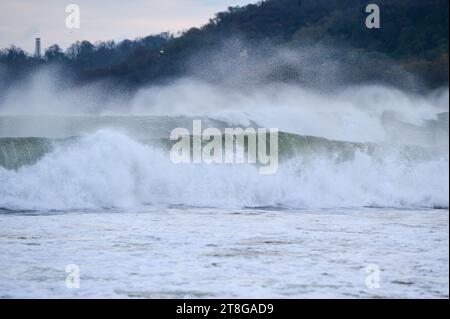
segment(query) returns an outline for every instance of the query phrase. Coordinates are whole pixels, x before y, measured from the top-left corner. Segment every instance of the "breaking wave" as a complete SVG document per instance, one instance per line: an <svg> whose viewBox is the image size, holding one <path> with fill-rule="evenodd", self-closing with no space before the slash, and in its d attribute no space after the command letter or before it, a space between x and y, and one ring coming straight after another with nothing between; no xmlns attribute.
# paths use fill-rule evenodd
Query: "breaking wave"
<svg viewBox="0 0 450 319"><path fill-rule="evenodd" d="M103 208L125 208L146 205L178 205L227 208L256 207L314 208L375 206L380 207L425 208L448 207L449 175L448 146L428 148L422 147L384 147L369 143L336 142L322 138L285 134L280 134L280 167L275 175L260 175L254 165L240 165L174 164L170 161L166 146L154 140L143 141L116 130L101 130L80 137L63 139L33 138L0 138L0 207L13 210L61 210Z"/></svg>

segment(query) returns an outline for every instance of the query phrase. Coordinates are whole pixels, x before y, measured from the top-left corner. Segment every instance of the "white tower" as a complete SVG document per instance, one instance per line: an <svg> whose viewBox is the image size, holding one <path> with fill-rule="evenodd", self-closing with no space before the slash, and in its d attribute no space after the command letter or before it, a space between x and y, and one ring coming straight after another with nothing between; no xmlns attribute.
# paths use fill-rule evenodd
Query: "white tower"
<svg viewBox="0 0 450 319"><path fill-rule="evenodd" d="M36 38L35 41L35 59L39 61L41 60L41 45L40 38Z"/></svg>

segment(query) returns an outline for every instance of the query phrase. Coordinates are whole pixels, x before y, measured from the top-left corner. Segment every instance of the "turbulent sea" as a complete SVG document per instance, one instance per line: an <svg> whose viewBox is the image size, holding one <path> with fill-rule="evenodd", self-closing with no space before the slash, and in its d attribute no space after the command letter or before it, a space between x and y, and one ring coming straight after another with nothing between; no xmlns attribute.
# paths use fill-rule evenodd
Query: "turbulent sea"
<svg viewBox="0 0 450 319"><path fill-rule="evenodd" d="M170 141L168 137L173 127L192 127L192 118L180 116L76 116L60 117L0 116L0 297L119 297L142 298L273 297L300 298L304 297L385 298L397 297L448 298L449 272L449 219L448 113L443 113L419 126L397 122L390 117L383 118L385 131L415 140L392 143L375 141L335 139L325 135L300 134L286 128L279 136L280 167L275 175L260 175L255 165L173 164L169 158ZM80 288L67 289L65 266L76 264L80 271ZM203 117L205 127L225 128L231 125L226 120ZM378 286L369 284L376 275ZM257 126L256 122L248 121L247 126Z"/></svg>

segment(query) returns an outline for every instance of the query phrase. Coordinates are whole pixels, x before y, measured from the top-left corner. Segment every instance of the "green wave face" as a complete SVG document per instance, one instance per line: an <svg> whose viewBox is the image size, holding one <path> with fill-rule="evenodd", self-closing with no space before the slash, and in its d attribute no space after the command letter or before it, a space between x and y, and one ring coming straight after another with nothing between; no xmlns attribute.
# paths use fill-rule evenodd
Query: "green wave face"
<svg viewBox="0 0 450 319"><path fill-rule="evenodd" d="M17 169L22 166L27 165L32 165L39 161L43 156L51 151L54 146L51 140L46 138L0 138L0 166L1 166L7 169Z"/></svg>
<svg viewBox="0 0 450 319"><path fill-rule="evenodd" d="M280 132L278 137L279 157L280 161L286 160L298 157L303 160L310 161L319 158L330 158L338 162L350 161L354 159L356 153L361 153L380 158L387 152L391 153L394 152L400 156L403 160L427 160L437 157L445 156L448 152L448 147L435 147L382 145L378 145L374 143L360 143L331 140L319 137L305 136L282 132ZM47 154L63 146L70 147L70 143L75 143L80 137L76 137L61 139L56 139L32 137L26 138L17 137L13 138L0 138L0 167L16 170L23 166L32 165L36 163ZM172 141L168 138L151 138L149 139L140 139L139 142L141 143L168 153L172 146L178 141ZM244 138L244 149L247 154L248 148L248 139ZM225 137L222 136L222 145L225 146ZM270 151L269 142L267 144L267 150ZM204 146L208 141L201 141ZM239 144L239 138L234 141Z"/></svg>

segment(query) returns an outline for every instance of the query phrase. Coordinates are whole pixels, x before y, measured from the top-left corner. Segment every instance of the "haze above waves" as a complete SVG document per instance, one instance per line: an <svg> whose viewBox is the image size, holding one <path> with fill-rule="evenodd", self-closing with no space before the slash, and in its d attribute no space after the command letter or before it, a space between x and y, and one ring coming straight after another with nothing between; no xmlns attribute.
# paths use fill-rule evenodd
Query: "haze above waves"
<svg viewBox="0 0 450 319"><path fill-rule="evenodd" d="M23 82L3 93L0 105L0 137L47 137L51 138L78 137L71 147L57 147L34 164L15 170L0 169L2 207L16 209L59 209L132 207L142 205L184 205L216 207L255 207L268 206L301 208L374 206L416 208L448 207L448 88L426 93L402 89L386 84L352 84L338 78L343 68L339 63L324 66L305 55L296 56L287 51L281 51L266 64L260 61L251 65L234 65L228 61L212 64L220 54L211 55L197 68L191 65L192 75L137 90L132 95L111 89L110 83L100 82L88 85L70 86L58 70L50 69L31 75ZM167 138L173 128L182 126L190 129L194 118L202 118L208 126L226 127L243 126L274 127L285 132L351 142L368 142L387 147L386 152L376 157L356 151L351 158L342 162L331 156L318 155L314 160L306 160L302 152L281 164L278 174L263 178L250 166L176 166L169 162L167 151L140 141L155 138ZM297 83L279 80L266 80L281 64L303 68L311 83ZM425 148L426 156L403 152L403 145L418 145ZM400 72L398 77L411 82L411 77ZM199 63L194 58L192 65Z"/></svg>
<svg viewBox="0 0 450 319"><path fill-rule="evenodd" d="M102 84L79 87L68 90L59 90L57 80L52 72L44 72L32 76L18 87L13 88L5 92L0 107L0 116L66 117L81 116L136 116L207 117L223 121L232 126L247 126L274 127L282 131L303 135L309 135L345 141L431 145L448 145L448 89L437 90L424 95L402 91L396 88L380 85L370 85L352 86L326 92L291 84L279 83L239 88L207 83L201 80L189 78L181 79L166 85L157 85L142 89L130 98L115 94L108 94ZM5 136L35 136L50 137L62 135L56 130L64 130L58 120L50 118L54 125L54 131L51 123L42 131L43 127L32 123L24 127L16 126L5 131L0 127L0 135Z"/></svg>

